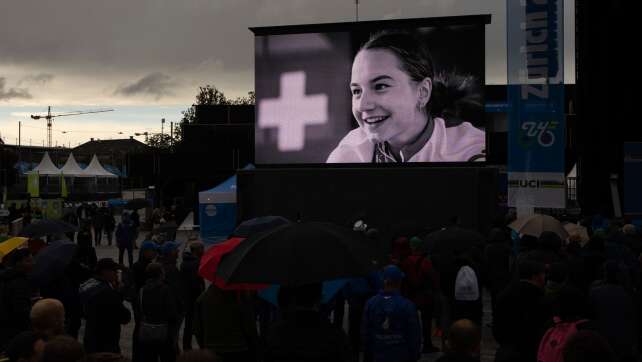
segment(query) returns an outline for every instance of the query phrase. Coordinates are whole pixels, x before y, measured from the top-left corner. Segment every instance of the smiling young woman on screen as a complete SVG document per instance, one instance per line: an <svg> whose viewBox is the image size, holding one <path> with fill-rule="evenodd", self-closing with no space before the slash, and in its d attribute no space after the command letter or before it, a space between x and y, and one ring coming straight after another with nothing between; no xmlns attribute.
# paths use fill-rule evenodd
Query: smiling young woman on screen
<svg viewBox="0 0 642 362"><path fill-rule="evenodd" d="M352 113L359 126L348 133L328 157L327 163L440 162L462 162L484 160L485 133L468 122L461 120L461 109L482 107L479 94L474 91L474 77L436 74L430 53L420 40L408 32L382 32L372 36L359 50L353 61L350 86L352 97Z"/></svg>

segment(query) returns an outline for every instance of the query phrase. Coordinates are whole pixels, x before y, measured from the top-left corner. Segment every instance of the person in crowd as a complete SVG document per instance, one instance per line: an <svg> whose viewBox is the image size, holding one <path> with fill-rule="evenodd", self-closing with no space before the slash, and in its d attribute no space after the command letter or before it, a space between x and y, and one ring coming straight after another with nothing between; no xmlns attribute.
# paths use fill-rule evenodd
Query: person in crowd
<svg viewBox="0 0 642 362"><path fill-rule="evenodd" d="M163 266L158 263L150 263L146 269L147 281L140 291L138 299L140 314L140 325L138 329L138 344L140 360L146 362L157 361L168 362L175 361L178 353L176 347L179 316L172 291L164 282Z"/></svg>
<svg viewBox="0 0 642 362"><path fill-rule="evenodd" d="M7 269L0 273L0 348L5 347L12 337L23 331L28 331L30 328L30 315L33 292L28 276L33 267L33 259L29 249L18 249L13 251L3 258L3 264L7 264Z"/></svg>
<svg viewBox="0 0 642 362"><path fill-rule="evenodd" d="M78 245L82 245L84 246L89 245L89 246L93 245L93 237L91 231L90 223L85 220L81 220L80 223L80 228L77 235L76 239Z"/></svg>
<svg viewBox="0 0 642 362"><path fill-rule="evenodd" d="M361 327L364 308L367 300L378 291L373 288L373 284L370 277L360 277L349 279L343 290L344 295L348 303L348 336L351 344L351 348L355 355L359 353L361 345Z"/></svg>
<svg viewBox="0 0 642 362"><path fill-rule="evenodd" d="M201 258L204 252L204 243L194 240L189 243L189 250L184 251L180 270L183 289L183 297L185 308L185 319L182 342L184 351L192 350L193 322L193 312L195 303L197 299L205 289L205 284L203 279L198 273Z"/></svg>
<svg viewBox="0 0 642 362"><path fill-rule="evenodd" d="M158 255L159 245L153 241L147 240L141 244L139 252L139 257L132 267L132 272L134 287L134 300L139 294L141 289L145 284L147 277L146 270L147 266L154 262L154 261ZM140 360L138 352L139 339L138 333L140 326L140 304L134 301L132 304L132 308L134 315L135 324L133 334L132 357L135 362Z"/></svg>
<svg viewBox="0 0 642 362"><path fill-rule="evenodd" d="M133 225L128 215L123 213L121 222L119 223L115 233L116 238L116 242L119 250L119 264L123 265L123 257L126 250L128 259L128 264L131 269L133 262L133 252L135 233L136 233Z"/></svg>
<svg viewBox="0 0 642 362"><path fill-rule="evenodd" d="M72 210L68 210L63 217L63 221L67 222L68 223L77 227L79 226L77 214ZM73 231L66 233L66 236L70 239L68 240L74 241L74 234L76 234Z"/></svg>
<svg viewBox="0 0 642 362"><path fill-rule="evenodd" d="M85 353L81 344L76 340L68 336L58 336L48 341L46 345L45 345L42 357L42 362L85 362Z"/></svg>
<svg viewBox="0 0 642 362"><path fill-rule="evenodd" d="M194 350L188 351L180 355L177 362L218 362L220 361L215 354L210 351L206 349L201 349L199 350Z"/></svg>
<svg viewBox="0 0 642 362"><path fill-rule="evenodd" d="M474 108L481 110L480 96L474 87L478 82L475 78L437 72L430 53L424 42L408 32L390 31L375 33L358 51L353 61L350 85L352 96L352 113L359 127L349 132L327 158L328 163L346 162L355 163L414 162L465 162L482 158L485 146L485 133L462 119L467 116L462 113L461 105L466 104L468 109Z"/></svg>
<svg viewBox="0 0 642 362"><path fill-rule="evenodd" d="M116 223L112 208L107 208L105 209L104 210L104 229L107 239L108 245L111 246L112 244L113 236L116 225Z"/></svg>
<svg viewBox="0 0 642 362"><path fill-rule="evenodd" d="M103 258L98 261L96 266L95 277L90 279L81 285L80 294L83 304L86 321L84 339L84 345L87 353L104 352L120 353L120 343L121 325L126 324L131 320L130 312L123 304L123 297L119 290L118 270L122 267L110 258Z"/></svg>
<svg viewBox="0 0 642 362"><path fill-rule="evenodd" d="M572 335L564 345L563 354L563 362L617 362L615 354L605 338L595 331L587 330L582 330Z"/></svg>
<svg viewBox="0 0 642 362"><path fill-rule="evenodd" d="M84 267L91 271L95 268L97 261L97 257L96 250L91 242L91 235L86 227L85 229L82 229L78 236L77 240L76 257L77 261Z"/></svg>
<svg viewBox="0 0 642 362"><path fill-rule="evenodd" d="M194 310L193 325L193 332L200 347L212 350L224 361L257 361L257 332L252 297L241 291L222 290L212 283L197 299Z"/></svg>
<svg viewBox="0 0 642 362"><path fill-rule="evenodd" d="M547 323L552 316L551 308L546 302L544 294L545 276L545 266L540 262L524 259L518 261L517 269L519 274L519 280L514 281L503 291L497 297L496 309L493 315L493 333L496 340L499 344L495 359L496 362L535 362L540 341L547 327Z"/></svg>
<svg viewBox="0 0 642 362"><path fill-rule="evenodd" d="M467 319L472 320L476 325L481 325L483 312L482 295L482 290L478 268L467 256L460 256L455 259L454 264L457 271L454 281L453 295L448 298L452 300L451 315L451 320Z"/></svg>
<svg viewBox="0 0 642 362"><path fill-rule="evenodd" d="M42 355L46 344L42 337L31 331L26 331L19 334L13 338L6 348L5 354L9 362L38 362L42 361Z"/></svg>
<svg viewBox="0 0 642 362"><path fill-rule="evenodd" d="M384 288L375 296L368 300L365 308L363 320L364 361L381 361L396 362L417 361L420 357L421 332L416 308L411 301L401 296L400 289L404 275L400 268L394 265L387 265L383 271Z"/></svg>
<svg viewBox="0 0 642 362"><path fill-rule="evenodd" d="M444 355L437 360L437 362L476 362L480 361L481 340L481 332L478 326L473 322L466 319L456 321L449 329L448 338L446 341L446 350Z"/></svg>
<svg viewBox="0 0 642 362"><path fill-rule="evenodd" d="M499 228L495 228L490 231L487 245L484 250L483 261L483 279L490 292L491 300L491 310L494 311L496 299L498 295L509 283L511 279L510 272L510 267L512 256L512 252L505 231Z"/></svg>
<svg viewBox="0 0 642 362"><path fill-rule="evenodd" d="M42 299L36 302L31 309L30 318L33 331L40 336L46 341L48 341L57 336L65 334L65 308L61 302L56 299L48 298L46 299Z"/></svg>
<svg viewBox="0 0 642 362"><path fill-rule="evenodd" d="M282 286L279 291L278 302L282 319L272 325L267 335L264 359L265 362L304 361L334 361L345 362L354 360L348 339L342 329L338 329L332 326L327 318L322 317L319 308L321 300L321 283L317 283L293 287Z"/></svg>
<svg viewBox="0 0 642 362"><path fill-rule="evenodd" d="M439 288L439 278L430 260L421 251L424 241L415 236L410 239L410 244L412 251L411 255L404 260L401 264L401 268L406 277L402 287L402 294L413 302L419 311L421 316L423 348L423 353L433 353L440 350L432 344L432 324L434 307L438 298Z"/></svg>
<svg viewBox="0 0 642 362"><path fill-rule="evenodd" d="M92 216L91 221L94 233L94 239L97 247L101 244L103 232L105 221L105 215L102 209L96 209Z"/></svg>
<svg viewBox="0 0 642 362"><path fill-rule="evenodd" d="M138 210L133 210L133 211L130 216L133 229L134 233L133 238L133 245L136 250L138 248L137 243L137 239L139 234L140 226L140 216L138 212Z"/></svg>
<svg viewBox="0 0 642 362"><path fill-rule="evenodd" d="M175 241L167 241L161 246L160 261L163 267L165 283L169 286L171 293L175 300L175 304L179 315L178 328L182 324L185 314L185 308L184 299L182 298L183 288L180 271L177 267L177 262L179 254L179 249L180 243ZM178 335L178 330L172 332ZM176 350L180 350L177 344Z"/></svg>
<svg viewBox="0 0 642 362"><path fill-rule="evenodd" d="M625 287L620 284L618 277L621 271L617 262L613 261L606 261L604 269L605 278L602 281L597 283L590 291L590 297L591 317L596 321L599 333L605 337L615 353L618 361L632 360L633 356L637 355L637 338L638 332L635 317L637 311L635 306L633 297Z"/></svg>

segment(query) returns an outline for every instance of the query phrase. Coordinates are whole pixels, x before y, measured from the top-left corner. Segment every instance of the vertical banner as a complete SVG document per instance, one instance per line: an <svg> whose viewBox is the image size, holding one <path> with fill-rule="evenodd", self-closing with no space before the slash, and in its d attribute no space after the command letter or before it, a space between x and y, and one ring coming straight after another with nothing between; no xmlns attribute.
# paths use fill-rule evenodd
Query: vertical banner
<svg viewBox="0 0 642 362"><path fill-rule="evenodd" d="M36 170L36 172L29 173L27 177L27 184L28 192L32 198L39 197L39 174Z"/></svg>
<svg viewBox="0 0 642 362"><path fill-rule="evenodd" d="M508 160L508 203L510 207L525 208L564 208L566 204L565 159L565 128L564 85L563 0L507 0L507 43L509 123Z"/></svg>
<svg viewBox="0 0 642 362"><path fill-rule="evenodd" d="M60 175L61 193L61 197L63 198L67 198L68 196L68 191L65 178L63 174Z"/></svg>

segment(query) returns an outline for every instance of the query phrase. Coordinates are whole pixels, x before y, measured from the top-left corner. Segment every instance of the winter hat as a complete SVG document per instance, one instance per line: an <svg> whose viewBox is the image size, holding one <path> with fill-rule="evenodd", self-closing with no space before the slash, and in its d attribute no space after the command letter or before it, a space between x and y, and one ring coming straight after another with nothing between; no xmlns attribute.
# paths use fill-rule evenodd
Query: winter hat
<svg viewBox="0 0 642 362"><path fill-rule="evenodd" d="M145 240L141 245L141 249L142 251L146 250L150 250L159 251L160 247L159 246L156 242L149 240Z"/></svg>
<svg viewBox="0 0 642 362"><path fill-rule="evenodd" d="M410 247L414 250L419 249L423 244L424 243L423 240L416 236L413 236L409 241Z"/></svg>
<svg viewBox="0 0 642 362"><path fill-rule="evenodd" d="M400 268L395 265L389 265L384 268L383 273L383 280L387 280L395 282L401 281L405 276L405 275L401 270Z"/></svg>
<svg viewBox="0 0 642 362"><path fill-rule="evenodd" d="M166 241L161 247L161 252L163 255L167 255L176 250L177 250L180 244L176 241Z"/></svg>

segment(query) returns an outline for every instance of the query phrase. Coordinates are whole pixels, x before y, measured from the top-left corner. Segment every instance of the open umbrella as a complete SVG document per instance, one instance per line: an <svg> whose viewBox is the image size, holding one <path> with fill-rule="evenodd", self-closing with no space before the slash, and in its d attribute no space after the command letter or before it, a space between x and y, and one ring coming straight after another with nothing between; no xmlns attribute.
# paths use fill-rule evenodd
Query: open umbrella
<svg viewBox="0 0 642 362"><path fill-rule="evenodd" d="M0 261L1 261L3 257L7 255L12 251L24 244L28 239L29 238L19 237L14 237L6 240L0 243Z"/></svg>
<svg viewBox="0 0 642 362"><path fill-rule="evenodd" d="M336 279L338 280L324 281L322 284L322 288L321 303L325 304L329 303L332 298L348 283L349 279ZM260 291L256 294L260 297L273 305L278 307L278 297L280 286L278 285L273 285Z"/></svg>
<svg viewBox="0 0 642 362"><path fill-rule="evenodd" d="M376 250L371 241L361 233L333 224L316 222L286 224L271 230L251 236L222 258L216 273L228 283L262 283L295 286L354 276L363 276L377 269Z"/></svg>
<svg viewBox="0 0 642 362"><path fill-rule="evenodd" d="M556 233L563 241L568 237L568 233L559 221L551 216L540 214L534 214L525 217L519 218L507 226L520 234L525 235L530 235L538 238L544 231L550 231Z"/></svg>
<svg viewBox="0 0 642 362"><path fill-rule="evenodd" d="M232 236L246 238L254 234L269 230L284 224L290 223L291 221L283 217L279 216L264 216L247 220L240 223L237 227L232 234Z"/></svg>
<svg viewBox="0 0 642 362"><path fill-rule="evenodd" d="M150 204L148 200L140 198L130 200L125 204L124 208L130 210L137 210L149 206Z"/></svg>
<svg viewBox="0 0 642 362"><path fill-rule="evenodd" d="M214 284L218 287L224 290L256 290L268 287L266 284L250 284L246 283L228 284L221 277L216 274L222 256L234 250L244 238L234 237L212 246L204 254L201 258L198 272L200 276L206 279Z"/></svg>
<svg viewBox="0 0 642 362"><path fill-rule="evenodd" d="M30 275L31 280L41 287L61 276L71 261L76 249L76 245L73 243L65 241L57 241L50 244L39 252L35 257L33 270Z"/></svg>
<svg viewBox="0 0 642 362"><path fill-rule="evenodd" d="M589 242L590 238L588 234L587 228L581 225L574 223L565 223L563 226L566 231L568 232L569 236L573 235L577 235L579 236L582 243Z"/></svg>
<svg viewBox="0 0 642 362"><path fill-rule="evenodd" d="M73 225L63 221L50 219L41 220L31 223L24 228L22 230L20 234L22 236L32 238L36 238L48 235L52 235L63 234L77 231L77 227Z"/></svg>
<svg viewBox="0 0 642 362"><path fill-rule="evenodd" d="M470 250L475 247L481 247L484 243L484 237L476 231L456 226L452 226L435 231L427 235L424 239L424 250L432 254L451 253L454 255L460 255Z"/></svg>

